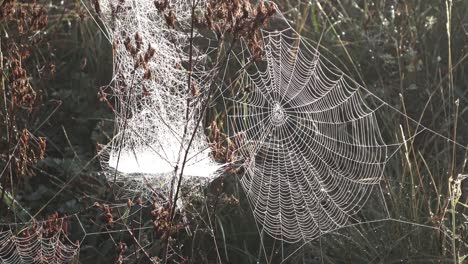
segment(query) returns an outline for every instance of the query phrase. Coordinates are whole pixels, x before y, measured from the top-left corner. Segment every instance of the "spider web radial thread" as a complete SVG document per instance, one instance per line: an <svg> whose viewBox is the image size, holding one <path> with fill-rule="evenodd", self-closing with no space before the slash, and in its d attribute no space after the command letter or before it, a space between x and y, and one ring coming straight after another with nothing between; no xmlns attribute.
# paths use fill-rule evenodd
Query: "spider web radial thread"
<svg viewBox="0 0 468 264"><path fill-rule="evenodd" d="M224 98L227 105L231 105L233 110L228 113L229 122L239 146L236 157L242 161L245 171L241 183L251 204L256 219L267 233L276 238L288 242L309 241L347 224L348 220L359 211L368 198L373 187L380 182L387 159L387 146L382 139L374 108L368 106L361 95L358 85L334 66L323 59L317 50L290 30L270 32L263 30L264 57L245 69L244 74L238 78L241 88L236 94Z"/></svg>

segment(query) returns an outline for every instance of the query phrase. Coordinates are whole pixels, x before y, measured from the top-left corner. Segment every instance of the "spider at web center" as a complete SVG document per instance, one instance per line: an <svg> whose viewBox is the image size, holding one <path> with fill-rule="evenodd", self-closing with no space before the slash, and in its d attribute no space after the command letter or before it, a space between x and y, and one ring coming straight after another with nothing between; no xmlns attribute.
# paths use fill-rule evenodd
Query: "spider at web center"
<svg viewBox="0 0 468 264"><path fill-rule="evenodd" d="M283 125L286 121L287 118L285 112L283 108L279 102L275 102L273 106L272 115L271 120L273 125L278 126L279 126Z"/></svg>

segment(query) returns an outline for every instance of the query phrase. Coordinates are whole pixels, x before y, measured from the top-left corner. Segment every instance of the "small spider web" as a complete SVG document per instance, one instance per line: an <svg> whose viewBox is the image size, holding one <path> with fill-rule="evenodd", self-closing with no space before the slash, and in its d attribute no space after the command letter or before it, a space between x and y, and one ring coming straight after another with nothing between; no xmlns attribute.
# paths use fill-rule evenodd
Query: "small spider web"
<svg viewBox="0 0 468 264"><path fill-rule="evenodd" d="M67 263L74 259L80 249L80 244L78 241L74 242L70 240L67 234L68 226L68 219L64 218L36 222L22 226L21 224L11 224L12 228L6 228L0 224L0 233L0 263L9 264L46 263Z"/></svg>

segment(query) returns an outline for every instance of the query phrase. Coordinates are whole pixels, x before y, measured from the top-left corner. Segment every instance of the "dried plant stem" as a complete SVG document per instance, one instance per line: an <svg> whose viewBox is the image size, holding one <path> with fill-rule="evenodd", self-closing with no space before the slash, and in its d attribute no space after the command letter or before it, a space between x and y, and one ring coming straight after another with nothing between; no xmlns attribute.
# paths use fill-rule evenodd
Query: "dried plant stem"
<svg viewBox="0 0 468 264"><path fill-rule="evenodd" d="M192 143L198 127L198 122L194 130L192 136L185 150L184 158L183 162L181 166L180 174L178 179L176 191L174 195L173 194L175 180L178 174L179 164L184 143L185 138L187 134L189 121L190 99L188 95L191 89L192 75L193 53L194 20L195 16L195 10L197 2L194 0L192 0L191 13L189 53L188 73L187 84L187 93L186 110L185 117L186 121L181 142L173 178L171 186L169 199L173 201L168 204L171 208L169 213L170 217L169 219L170 223L164 239L163 248L163 263L167 263L169 244L169 238L173 224L172 224L175 213L176 205L182 179L183 172L185 167L186 160Z"/></svg>
<svg viewBox="0 0 468 264"><path fill-rule="evenodd" d="M5 168L0 176L1 179L6 168L9 170L10 180L11 192L9 192L4 188L0 182L0 189L1 193L0 197L0 201L4 201L7 206L12 210L16 221L16 217L18 216L22 222L26 221L28 216L33 219L29 212L22 207L15 198L13 177L13 173L11 165L12 159L13 158L12 153L10 149L11 144L10 127L10 121L7 100L7 93L5 83L5 76L3 60L4 60L1 42L1 37L0 39L0 87L2 91L3 95L4 113L4 123L6 138L7 136L8 157ZM14 149L18 147L17 143ZM20 210L16 208L18 206ZM4 181L6 181L6 177Z"/></svg>
<svg viewBox="0 0 468 264"><path fill-rule="evenodd" d="M453 5L452 0L446 0L446 13L447 19L446 26L448 46L448 82L450 94L451 101L453 101L454 97L454 93L453 72L452 63L451 42L451 25L452 11L452 7Z"/></svg>
<svg viewBox="0 0 468 264"><path fill-rule="evenodd" d="M3 95L3 100L5 112L5 122L6 134L9 139L8 120L8 112L7 105L6 92L4 76L3 54L2 50L1 41L2 40L0 37L0 69L1 73L0 80L0 84Z"/></svg>
<svg viewBox="0 0 468 264"><path fill-rule="evenodd" d="M456 242L457 238L456 231L457 233L456 220L456 208L458 200L457 194L458 190L452 189L450 194L451 208L451 216L452 234L451 239L452 253L454 264L458 263L457 255L456 250ZM457 176L455 176L455 168L456 150L456 146L454 143L452 150L452 158L451 173L449 186L456 186ZM453 132L453 140L456 140L458 122L459 104L459 100L455 100L455 116Z"/></svg>
<svg viewBox="0 0 468 264"><path fill-rule="evenodd" d="M0 82L1 88L3 95L4 111L5 109L4 118L5 118L4 123L7 139L9 139L8 118L8 112L6 94L4 79L3 55L1 41L2 40L0 37L0 72L1 70ZM0 200L3 200L5 192L3 188L0 196ZM8 165L10 161L10 155L8 155L8 160L5 166L9 166ZM4 173L0 174L0 179L2 178L3 174ZM8 147L9 149L9 144Z"/></svg>
<svg viewBox="0 0 468 264"><path fill-rule="evenodd" d="M9 168L10 175L11 187L12 191L11 194L14 200L12 172L10 164L12 159L10 148L11 144L10 130L9 117L7 101L7 95L4 74L3 55L1 43L1 37L0 40L0 71L1 69L0 83L3 95L4 111L5 109L4 116L5 120L4 121L4 125L6 133L7 138L8 158L5 168L0 176L0 180L2 178L4 170ZM6 191L3 187L0 197L0 200L3 200ZM15 203L12 203L12 209L14 213L15 211ZM2 181L6 183L6 178ZM14 214L16 219L16 212ZM1 188L1 183L0 186Z"/></svg>
<svg viewBox="0 0 468 264"><path fill-rule="evenodd" d="M446 15L447 19L446 24L447 37L448 53L448 80L449 96L450 102L455 102L455 116L453 132L453 140L456 141L456 135L458 114L458 110L459 100L454 101L454 94L453 71L452 64L451 41L451 28L452 8L453 4L452 0L445 0L446 8ZM458 263L456 251L456 212L455 207L456 205L455 198L451 192L450 194L451 198L451 214L452 234L451 243L452 251L453 263ZM455 171L456 147L455 144L452 147L451 167L449 172L451 181L449 185L449 189L452 183L456 181ZM451 190L453 193L456 190Z"/></svg>

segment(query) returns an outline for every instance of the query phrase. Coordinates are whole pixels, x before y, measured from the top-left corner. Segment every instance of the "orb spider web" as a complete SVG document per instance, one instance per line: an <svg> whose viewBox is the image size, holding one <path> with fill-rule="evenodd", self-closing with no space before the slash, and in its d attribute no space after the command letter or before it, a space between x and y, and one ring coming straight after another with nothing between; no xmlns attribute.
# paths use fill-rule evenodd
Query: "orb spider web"
<svg viewBox="0 0 468 264"><path fill-rule="evenodd" d="M262 60L252 63L239 78L237 84L241 89L224 99L227 105L232 106L232 111L226 115L233 133L240 146L237 152L238 159L243 160L245 171L241 183L250 201L255 217L267 233L278 239L293 242L312 239L346 224L350 218L360 209L369 196L371 189L380 182L388 154L387 146L384 142L374 113L379 107L372 108L363 99L356 84L348 77L322 59L318 51L299 37L290 36L291 30L270 32L262 31L264 54Z"/></svg>

